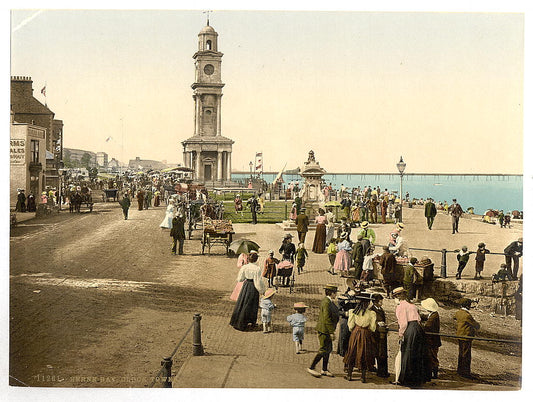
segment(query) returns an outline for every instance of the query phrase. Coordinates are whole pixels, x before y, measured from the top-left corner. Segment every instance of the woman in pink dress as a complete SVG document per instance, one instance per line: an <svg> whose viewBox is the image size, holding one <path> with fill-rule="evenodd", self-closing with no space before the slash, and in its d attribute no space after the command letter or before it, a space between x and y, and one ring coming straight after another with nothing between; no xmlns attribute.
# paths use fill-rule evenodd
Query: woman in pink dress
<svg viewBox="0 0 533 402"><path fill-rule="evenodd" d="M315 219L316 227L314 241L312 251L319 254L324 253L326 246L326 226L328 222L323 209L319 209L319 215Z"/></svg>
<svg viewBox="0 0 533 402"><path fill-rule="evenodd" d="M347 232L343 232L340 237L340 241L337 245L337 253L335 258L335 262L333 268L333 272L340 271L343 273L348 273L348 271L351 266L351 254L352 248L350 243L347 239Z"/></svg>

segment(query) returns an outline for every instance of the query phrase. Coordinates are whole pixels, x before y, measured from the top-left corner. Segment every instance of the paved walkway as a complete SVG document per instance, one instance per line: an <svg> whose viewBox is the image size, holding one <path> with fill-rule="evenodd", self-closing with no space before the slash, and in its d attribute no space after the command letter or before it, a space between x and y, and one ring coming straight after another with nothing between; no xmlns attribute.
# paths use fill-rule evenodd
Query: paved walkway
<svg viewBox="0 0 533 402"><path fill-rule="evenodd" d="M190 357L181 368L174 381L174 387L193 388L227 387L258 388L398 388L387 380L370 374L366 385L358 381L348 382L343 379L343 360L334 353L330 359L330 369L337 377L316 379L308 374L306 370L319 347L315 329L318 304L323 295L323 285L327 283L337 284L341 291L345 291L345 281L339 276L333 276L326 272L329 265L326 254L318 255L311 252L314 232L309 232L305 243L310 256L303 275L297 275L294 291L290 294L288 288L280 288L273 300L277 307L273 314L274 333L263 334L261 330L248 332L238 332L228 325L233 302L228 302L227 312L215 316L205 312L202 321L202 339L207 356ZM433 231L428 230L421 210L405 209L404 214L406 227L403 234L411 247L439 249L452 249L467 245L474 251L478 242L484 241L493 252L501 252L506 245L521 235L521 225L510 229L502 229L470 219L461 219L460 234L451 235L451 217L438 214ZM238 237L245 237L258 242L262 247L260 251L260 264L264 259L270 247L277 253L284 231L275 225L254 225L240 224L234 226ZM444 374L442 378L425 385L425 389L494 389L493 385L464 381L453 372L456 356L442 359L441 366ZM309 305L304 347L308 352L296 355L289 325L285 322L285 317L293 312L292 304L301 300ZM393 372L393 359L397 352L396 333L389 332L389 371ZM377 233L377 244L383 244L393 225L371 225ZM503 257L494 256L487 259L486 277L496 270ZM394 322L394 300L384 300L389 322ZM465 271L465 281L472 275L474 263L472 260ZM453 274L456 267L455 258L450 258L449 271ZM440 252L430 256L439 267L440 263ZM429 253L413 252L418 257ZM232 289L228 287L228 298ZM227 260L234 264L236 260Z"/></svg>

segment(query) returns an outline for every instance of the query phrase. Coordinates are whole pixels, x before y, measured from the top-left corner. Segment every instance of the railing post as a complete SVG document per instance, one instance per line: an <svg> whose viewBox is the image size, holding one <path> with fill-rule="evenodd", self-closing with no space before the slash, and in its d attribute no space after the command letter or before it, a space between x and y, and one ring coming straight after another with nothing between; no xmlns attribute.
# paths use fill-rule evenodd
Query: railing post
<svg viewBox="0 0 533 402"><path fill-rule="evenodd" d="M170 379L171 375L172 365L172 358L170 357L166 357L168 358L164 358L161 362L161 366L163 367L162 372L162 376L166 378L164 384L163 382L163 387L166 388L172 388L172 383Z"/></svg>
<svg viewBox="0 0 533 402"><path fill-rule="evenodd" d="M442 252L441 269L441 277L443 278L447 278L447 268L446 255L447 251L446 249L442 249L441 252Z"/></svg>
<svg viewBox="0 0 533 402"><path fill-rule="evenodd" d="M194 320L193 325L193 355L196 356L200 356L204 355L204 352L201 339L201 323L200 325L201 318L201 314L197 313L199 314L195 314L193 320Z"/></svg>

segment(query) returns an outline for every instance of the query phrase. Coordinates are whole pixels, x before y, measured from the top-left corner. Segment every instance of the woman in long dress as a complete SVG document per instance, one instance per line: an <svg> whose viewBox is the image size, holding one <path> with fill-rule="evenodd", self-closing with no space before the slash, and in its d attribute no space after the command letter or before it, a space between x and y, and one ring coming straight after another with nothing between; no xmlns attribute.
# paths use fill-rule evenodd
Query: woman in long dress
<svg viewBox="0 0 533 402"><path fill-rule="evenodd" d="M330 243L334 235L335 227L335 215L333 212L331 207L328 207L325 215L327 220L326 231L326 244Z"/></svg>
<svg viewBox="0 0 533 402"><path fill-rule="evenodd" d="M365 296L362 294L355 298L360 301L355 308L349 311L348 323L348 327L351 331L348 348L344 357L344 363L347 368L347 374L345 378L350 382L352 378L353 367L357 367L361 372L361 382L366 383L366 371L374 369L374 362L376 355L376 347L373 334L376 329L376 313L372 310L368 308L371 298L369 294Z"/></svg>
<svg viewBox="0 0 533 402"><path fill-rule="evenodd" d="M333 268L333 272L341 271L341 273L348 273L348 271L351 266L351 255L352 247L350 243L347 239L348 235L347 232L343 232L340 237L341 241L337 245L337 253L335 258L335 262Z"/></svg>
<svg viewBox="0 0 533 402"><path fill-rule="evenodd" d="M328 222L324 214L325 213L323 209L319 209L319 215L315 219L316 227L314 241L312 251L320 254L324 253L326 246L326 226Z"/></svg>
<svg viewBox="0 0 533 402"><path fill-rule="evenodd" d="M236 329L242 331L246 330L249 325L256 326L259 303L259 296L265 292L266 288L265 282L263 281L261 268L256 264L258 257L258 253L251 253L249 256L249 263L240 268L237 278L237 282L243 282L242 288L240 292L229 324Z"/></svg>
<svg viewBox="0 0 533 402"><path fill-rule="evenodd" d="M400 300L396 308L396 316L398 321L399 329L398 334L400 338L401 363L401 367L398 379L398 383L405 386L416 387L431 380L431 367L428 355L428 348L425 333L420 323L421 319L417 307L408 301L408 296L404 288L400 287L393 290L393 296Z"/></svg>
<svg viewBox="0 0 533 402"><path fill-rule="evenodd" d="M164 218L160 225L161 228L166 228L171 229L172 227L172 219L174 218L175 212L175 203L172 201L170 201L166 209L165 217Z"/></svg>

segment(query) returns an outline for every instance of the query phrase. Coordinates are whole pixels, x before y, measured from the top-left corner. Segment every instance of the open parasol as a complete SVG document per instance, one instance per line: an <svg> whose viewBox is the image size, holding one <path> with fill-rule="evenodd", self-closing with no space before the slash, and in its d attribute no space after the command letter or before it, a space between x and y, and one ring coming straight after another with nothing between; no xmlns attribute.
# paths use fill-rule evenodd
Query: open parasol
<svg viewBox="0 0 533 402"><path fill-rule="evenodd" d="M253 241L246 239L239 239L234 241L230 244L229 249L233 251L236 255L243 253L249 253L253 250L258 251L260 247L258 244Z"/></svg>

